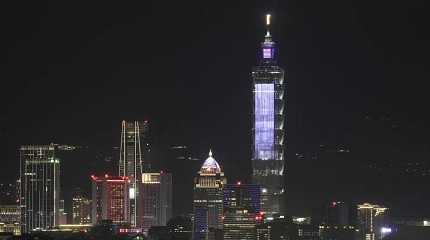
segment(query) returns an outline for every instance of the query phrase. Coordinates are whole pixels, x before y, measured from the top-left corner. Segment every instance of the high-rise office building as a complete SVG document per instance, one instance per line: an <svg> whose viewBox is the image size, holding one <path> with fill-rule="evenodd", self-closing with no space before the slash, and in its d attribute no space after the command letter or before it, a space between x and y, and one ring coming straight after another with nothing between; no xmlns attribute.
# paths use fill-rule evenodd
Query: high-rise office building
<svg viewBox="0 0 430 240"><path fill-rule="evenodd" d="M83 195L83 194L78 193L73 196L72 201L72 206L73 224L89 224L92 222L91 219L91 200L90 200L84 196Z"/></svg>
<svg viewBox="0 0 430 240"><path fill-rule="evenodd" d="M166 226L167 222L172 216L172 174L163 172L159 172L157 173L143 173L142 179L142 183L140 184L140 188L142 208L140 208L144 211L140 214L141 218L142 228L144 232L147 232L151 226Z"/></svg>
<svg viewBox="0 0 430 240"><path fill-rule="evenodd" d="M0 205L0 233L13 233L13 235L20 235L21 233L21 209L19 205L15 204L11 205Z"/></svg>
<svg viewBox="0 0 430 240"><path fill-rule="evenodd" d="M129 199L129 187L128 189L129 179L126 177L115 177L106 175L102 177L97 177L93 175L91 176L92 182L92 220L93 224L97 224L102 222L102 220L111 220L113 223L118 224L129 223L129 214L128 209Z"/></svg>
<svg viewBox="0 0 430 240"><path fill-rule="evenodd" d="M388 212L388 208L379 205L367 203L357 205L357 212L358 222L360 233L360 240L378 240L383 238L381 237L387 234L391 232L391 228L388 225L388 218L387 214Z"/></svg>
<svg viewBox="0 0 430 240"><path fill-rule="evenodd" d="M324 212L322 221L323 225L332 226L336 226L341 227L346 226L353 225L350 220L350 213L349 206L346 202L340 201L333 201L327 204L326 204L324 208Z"/></svg>
<svg viewBox="0 0 430 240"><path fill-rule="evenodd" d="M169 146L169 149L165 151L167 153L166 162L166 170L176 177L173 183L173 195L175 200L173 203L173 215L175 216L184 215L192 213L192 207L189 203L193 201L193 188L189 188L191 187L194 181L195 173L198 172L201 166L201 160L195 157L195 153L193 152L192 147L180 144L181 145L177 145Z"/></svg>
<svg viewBox="0 0 430 240"><path fill-rule="evenodd" d="M224 208L223 231L223 239L226 240L230 239L235 240L240 239L245 240L249 239L252 240L256 239L256 225L263 222L263 217L260 213L260 201L261 203L260 195L261 193L260 186L253 184L243 184L239 181L238 183L225 185L224 190L224 197L223 202Z"/></svg>
<svg viewBox="0 0 430 240"><path fill-rule="evenodd" d="M194 195L193 208L194 212L193 233L193 240L208 239L214 239L216 232L222 229L223 225L223 188L227 181L218 162L213 158L211 150L208 157L203 164L195 179L194 188Z"/></svg>
<svg viewBox="0 0 430 240"><path fill-rule="evenodd" d="M139 199L139 190L138 186L141 182L141 178L145 168L149 168L146 162L148 153L150 152L150 146L148 141L149 121L122 121L120 155L119 166L119 176L126 177L129 179L130 183L128 187L130 203L128 204L130 217L128 218L132 227L140 226L138 213L141 212L138 199Z"/></svg>
<svg viewBox="0 0 430 240"><path fill-rule="evenodd" d="M276 60L276 46L272 38L269 27L270 25L270 15L266 15L266 21L267 31L264 40L261 45L260 61L258 66L254 67L252 71L253 91L253 98L252 153L253 183L262 186L262 210L267 216L280 213L282 209L284 190L284 162L286 139L285 140L286 100L284 74L284 70L277 65Z"/></svg>
<svg viewBox="0 0 430 240"><path fill-rule="evenodd" d="M56 147L53 145L45 145L41 146L20 146L20 199L22 227L22 233L27 233L36 229L48 229L58 225L59 217L60 183L60 161L56 156Z"/></svg>
<svg viewBox="0 0 430 240"><path fill-rule="evenodd" d="M341 201L333 201L324 205L323 209L321 223L320 221L319 231L321 240L343 240L356 239L357 234L355 224L355 220L352 220L353 215L356 217L351 211L350 205L348 203Z"/></svg>

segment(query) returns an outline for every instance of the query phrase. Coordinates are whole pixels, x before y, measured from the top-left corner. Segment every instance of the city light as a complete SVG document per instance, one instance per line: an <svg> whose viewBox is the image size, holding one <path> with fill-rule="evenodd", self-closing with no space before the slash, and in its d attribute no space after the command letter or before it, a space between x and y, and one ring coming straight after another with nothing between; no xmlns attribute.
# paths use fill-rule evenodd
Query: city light
<svg viewBox="0 0 430 240"><path fill-rule="evenodd" d="M265 160L274 159L274 125L275 121L274 116L274 84L255 84L255 107L255 153L257 159Z"/></svg>
<svg viewBox="0 0 430 240"><path fill-rule="evenodd" d="M386 14L374 14L360 24L373 29L350 27L351 8L340 11L329 4L321 4L318 17L302 18L303 9L292 10L296 5L273 4L259 8L273 11L275 23L268 12L259 12L257 27L248 14L255 4L241 4L241 11L222 15L233 19L196 19L201 5L178 3L173 10L161 9L160 24L150 12L146 18L125 25L116 23L122 16L99 16L99 10L90 14L70 13L83 19L77 22L67 16L39 22L37 35L22 43L21 36L33 36L34 29L17 25L6 29L8 61L6 81L17 85L5 99L12 102L3 112L11 116L0 117L5 135L3 158L15 164L4 163L2 174L15 185L0 182L0 234L17 230L25 236L34 230L46 232L59 231L81 232L89 239L100 239L90 235L104 232L126 238L175 239L273 240L278 239L337 239L382 240L415 231L430 231L430 220L419 201L425 201L425 183L409 188L408 184L429 182L430 168L425 162L430 152L413 146L412 142L421 142L428 133L422 129L427 116L422 98L427 92L402 79L428 79L417 72L428 68L412 66L418 61L415 56L401 53L423 49L418 46L410 51L405 46L389 65L380 55L386 52L403 44L402 39L419 37L414 26L394 43L391 36L378 39L378 27L387 25ZM79 141L89 145L48 144L50 139L65 141ZM399 91L384 92L386 84L395 80ZM42 13L31 11L31 18L21 19L24 25ZM143 116L148 114L154 117L154 130ZM366 18L369 7L353 10ZM222 7L217 6L216 11L206 15L219 18ZM45 140L38 145L18 146L38 139ZM73 37L57 39L58 29ZM142 15L142 7L125 13ZM332 32L341 29L346 33L346 38ZM379 44L377 49L368 44L368 38ZM191 233L177 239L174 232ZM52 56L58 62L71 64L49 64ZM378 17L384 18L383 24L373 24ZM319 19L326 14L337 21ZM358 85L343 84L345 79ZM210 146L217 146L215 157ZM403 92L400 87L415 87ZM137 117L131 120L120 120L125 117ZM283 70L287 64L295 69ZM250 45L256 51L246 52ZM52 81L40 85L46 78ZM393 112L398 104L401 111Z"/></svg>
<svg viewBox="0 0 430 240"><path fill-rule="evenodd" d="M271 21L271 14L266 14L266 25L269 26L271 22L270 19Z"/></svg>
<svg viewBox="0 0 430 240"><path fill-rule="evenodd" d="M130 199L134 199L135 197L135 189L133 188L129 188L129 197Z"/></svg>

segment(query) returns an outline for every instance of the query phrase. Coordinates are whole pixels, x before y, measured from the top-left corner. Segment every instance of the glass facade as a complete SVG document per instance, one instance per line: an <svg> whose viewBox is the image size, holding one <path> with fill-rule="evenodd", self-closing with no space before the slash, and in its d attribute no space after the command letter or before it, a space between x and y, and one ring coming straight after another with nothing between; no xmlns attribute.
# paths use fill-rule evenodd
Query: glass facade
<svg viewBox="0 0 430 240"><path fill-rule="evenodd" d="M129 206L128 185L129 179L126 177L117 177L107 176L101 177L91 176L92 180L92 220L93 224L99 223L103 220L111 220L115 223L129 223Z"/></svg>
<svg viewBox="0 0 430 240"><path fill-rule="evenodd" d="M274 84L255 84L254 104L255 120L255 140L254 138L255 146L255 154L257 159L265 160L274 159L274 95Z"/></svg>
<svg viewBox="0 0 430 240"><path fill-rule="evenodd" d="M252 75L253 88L252 141L252 155L253 177L253 183L261 186L262 211L268 216L281 213L282 212L283 198L285 190L284 183L284 151L286 146L285 135L286 119L285 110L286 97L285 93L286 85L284 78L284 70L276 65L276 47L268 30L264 41L261 45L261 52L259 65L253 68Z"/></svg>
<svg viewBox="0 0 430 240"><path fill-rule="evenodd" d="M260 206L261 202L260 195L261 190L259 185L251 184L244 184L239 183L235 184L227 184L224 188L224 218L223 223L224 239L229 239L233 240L238 239L256 239L255 225L262 222L262 218L260 214Z"/></svg>
<svg viewBox="0 0 430 240"><path fill-rule="evenodd" d="M53 145L46 145L42 146L21 146L20 151L20 182L21 184L20 199L22 226L21 233L27 233L35 229L47 229L59 225L59 215L60 177L60 161L56 156L56 147Z"/></svg>
<svg viewBox="0 0 430 240"><path fill-rule="evenodd" d="M149 164L144 162L146 161L150 151L150 146L148 142L149 122L147 121L122 121L121 142L120 151L119 172L119 176L127 177L130 179L129 190L128 188L130 202L128 205L130 209L129 210L130 215L129 219L132 226L135 227L140 227L141 223L139 222L140 216L138 216L141 211L139 204L139 185L142 179L141 178L142 174L146 168L149 168Z"/></svg>
<svg viewBox="0 0 430 240"><path fill-rule="evenodd" d="M142 227L144 232L148 232L151 226L166 226L167 222L172 216L172 175L169 173L162 172L160 173L144 173L142 177L142 184L140 185L141 189L140 191L142 199L141 198L143 212L140 214L142 218Z"/></svg>

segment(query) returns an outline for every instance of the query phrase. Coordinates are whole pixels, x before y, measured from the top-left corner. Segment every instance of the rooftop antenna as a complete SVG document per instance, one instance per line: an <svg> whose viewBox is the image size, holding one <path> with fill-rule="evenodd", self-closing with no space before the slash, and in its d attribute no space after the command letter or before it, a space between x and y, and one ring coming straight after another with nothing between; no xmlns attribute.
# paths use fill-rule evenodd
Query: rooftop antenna
<svg viewBox="0 0 430 240"><path fill-rule="evenodd" d="M271 14L266 14L266 36L264 37L269 38L271 37L270 30L271 18Z"/></svg>

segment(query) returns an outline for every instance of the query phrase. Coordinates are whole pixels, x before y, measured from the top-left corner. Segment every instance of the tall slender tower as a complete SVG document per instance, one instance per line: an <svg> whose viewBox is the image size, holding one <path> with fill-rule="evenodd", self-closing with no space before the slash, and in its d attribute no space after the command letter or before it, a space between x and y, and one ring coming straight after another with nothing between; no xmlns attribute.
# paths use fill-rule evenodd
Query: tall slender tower
<svg viewBox="0 0 430 240"><path fill-rule="evenodd" d="M50 145L33 146L20 146L20 179L21 187L20 196L21 216L22 224L21 233L27 233L33 230L44 230L52 228L59 224L60 171L60 161L56 156L56 146L52 144Z"/></svg>
<svg viewBox="0 0 430 240"><path fill-rule="evenodd" d="M252 71L253 91L252 138L252 151L253 183L262 186L262 209L265 214L269 216L280 213L282 209L284 190L284 169L285 131L285 104L286 100L284 76L284 70L277 65L276 60L276 46L272 38L270 31L270 23L271 17L269 13L266 17L266 34L264 40L261 44L259 63Z"/></svg>
<svg viewBox="0 0 430 240"><path fill-rule="evenodd" d="M146 160L145 152L149 152L149 144L147 141L149 126L148 121L135 121L131 122L127 121L122 121L121 141L119 167L119 176L128 178L130 182L128 186L129 190L129 215L130 213L129 220L132 227L140 227L139 217L138 215L140 211L139 207L139 185L142 181L142 174L144 170L144 159Z"/></svg>

